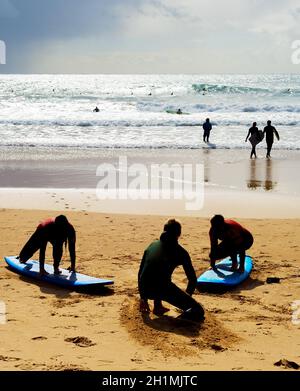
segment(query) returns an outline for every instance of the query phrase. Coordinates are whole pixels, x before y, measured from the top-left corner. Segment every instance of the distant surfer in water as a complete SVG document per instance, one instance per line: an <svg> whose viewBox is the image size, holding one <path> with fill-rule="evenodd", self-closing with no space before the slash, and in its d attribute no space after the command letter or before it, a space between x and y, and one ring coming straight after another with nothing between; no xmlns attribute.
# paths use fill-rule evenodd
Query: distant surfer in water
<svg viewBox="0 0 300 391"><path fill-rule="evenodd" d="M211 227L209 233L211 245L211 250L209 255L211 262L211 267L216 270L215 262L230 256L232 263L232 271L244 272L244 268L246 251L252 246L254 240L252 234L238 223L232 220L225 220L222 215L215 215L211 220ZM238 269L238 262L237 258L238 254L240 259L240 265Z"/></svg>
<svg viewBox="0 0 300 391"><path fill-rule="evenodd" d="M97 107L92 111L95 112L99 112L100 111L98 107Z"/></svg>
<svg viewBox="0 0 300 391"><path fill-rule="evenodd" d="M266 158L270 158L271 157L270 155L274 141L274 133L278 141L280 140L279 134L274 126L271 125L271 121L269 119L267 122L267 126L264 128L264 132L263 132L266 136L267 151Z"/></svg>
<svg viewBox="0 0 300 391"><path fill-rule="evenodd" d="M182 114L182 110L179 108L176 113L180 115Z"/></svg>
<svg viewBox="0 0 300 391"><path fill-rule="evenodd" d="M245 140L246 143L248 141L248 137L252 147L250 157L252 160L252 157L257 158L256 151L256 146L262 141L263 137L258 129L257 124L255 121L250 129Z"/></svg>
<svg viewBox="0 0 300 391"><path fill-rule="evenodd" d="M205 123L203 125L204 134L203 135L203 140L206 144L206 142L209 143L209 139L211 130L212 130L212 126L209 118L207 118Z"/></svg>
<svg viewBox="0 0 300 391"><path fill-rule="evenodd" d="M175 220L169 220L164 227L164 232L161 234L160 239L152 243L145 251L141 263L138 275L138 285L140 296L140 312L149 314L150 310L148 300L154 300L154 306L153 313L159 316L170 310L161 305L163 300L184 311L180 317L186 319L201 321L204 319L204 310L200 304L191 297L195 290L197 283L197 279L189 254L178 242L181 232L181 224ZM185 272L188 279L188 283L186 293L174 284L171 279L174 269L179 266L183 266Z"/></svg>
<svg viewBox="0 0 300 391"><path fill-rule="evenodd" d="M74 227L72 226L64 215L60 215L55 218L50 218L45 220L39 224L36 230L22 249L19 256L20 263L26 263L39 249L40 275L49 274L44 270L46 246L49 241L53 247L54 274L60 274L59 267L63 252L63 245L68 243L71 265L69 269L70 271L75 272L76 253L75 249L76 235Z"/></svg>

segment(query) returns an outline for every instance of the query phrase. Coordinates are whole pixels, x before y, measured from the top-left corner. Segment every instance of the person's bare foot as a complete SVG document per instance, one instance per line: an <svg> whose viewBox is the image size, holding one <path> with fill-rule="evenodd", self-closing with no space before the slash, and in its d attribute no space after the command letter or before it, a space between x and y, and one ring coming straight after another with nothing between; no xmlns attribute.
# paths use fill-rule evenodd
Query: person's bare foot
<svg viewBox="0 0 300 391"><path fill-rule="evenodd" d="M239 268L237 271L238 273L243 274L245 270L243 269L245 268Z"/></svg>
<svg viewBox="0 0 300 391"><path fill-rule="evenodd" d="M237 271L238 265L236 264L232 264L231 269L230 270L234 272Z"/></svg>
<svg viewBox="0 0 300 391"><path fill-rule="evenodd" d="M163 315L167 312L171 310L170 309L163 306L161 306L153 309L153 313L158 316L162 316Z"/></svg>
<svg viewBox="0 0 300 391"><path fill-rule="evenodd" d="M57 268L58 269L54 269L54 273L55 275L59 275L63 272L61 270Z"/></svg>

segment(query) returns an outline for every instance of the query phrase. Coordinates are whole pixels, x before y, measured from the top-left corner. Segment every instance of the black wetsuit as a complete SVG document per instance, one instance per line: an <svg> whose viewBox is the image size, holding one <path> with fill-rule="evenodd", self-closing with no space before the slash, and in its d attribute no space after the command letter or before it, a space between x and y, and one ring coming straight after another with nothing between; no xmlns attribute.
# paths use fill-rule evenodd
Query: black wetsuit
<svg viewBox="0 0 300 391"><path fill-rule="evenodd" d="M205 122L203 125L204 132L203 137L203 141L205 142L209 142L210 132L212 130L212 126L210 122Z"/></svg>
<svg viewBox="0 0 300 391"><path fill-rule="evenodd" d="M277 138L279 138L279 137L278 133L274 126L270 125L268 125L264 128L264 132L266 135L267 152L267 156L271 156L270 155L272 148L272 146L274 142L274 132Z"/></svg>
<svg viewBox="0 0 300 391"><path fill-rule="evenodd" d="M143 257L140 267L138 277L138 286L141 299L162 300L167 302L185 311L191 308L204 314L204 311L200 304L195 301L190 295L193 294L197 284L197 278L189 255L187 251L175 241L169 239L167 234L163 233L158 241L153 242L145 251ZM183 266L189 282L185 293L171 281L172 274L177 266Z"/></svg>

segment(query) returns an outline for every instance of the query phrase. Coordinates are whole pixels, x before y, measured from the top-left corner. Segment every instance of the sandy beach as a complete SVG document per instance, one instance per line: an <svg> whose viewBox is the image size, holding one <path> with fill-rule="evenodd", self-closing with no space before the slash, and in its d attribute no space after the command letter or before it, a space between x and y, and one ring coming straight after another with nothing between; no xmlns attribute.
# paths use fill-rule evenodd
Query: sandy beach
<svg viewBox="0 0 300 391"><path fill-rule="evenodd" d="M144 248L152 241L158 238L166 218L162 216L139 216L95 213L89 212L66 212L78 233L78 271L95 276L113 278L115 282L114 288L96 294L73 292L45 284L36 283L20 276L7 269L3 260L0 267L1 299L6 305L6 323L0 325L2 340L0 351L1 370L184 370L278 370L286 368L273 365L283 358L300 364L300 326L292 322L292 302L300 299L299 248L300 219L238 219L254 233L255 242L251 251L255 264L251 277L236 289L226 293L196 293L195 297L206 308L206 321L200 326L183 323L175 318L178 314L174 308L168 315L160 318L153 315L143 319L138 310L137 273ZM54 214L48 211L42 211L2 209L0 223L1 240L0 245L1 257L17 253L39 220ZM209 242L208 238L209 220L205 218L182 217L183 233L181 242L190 252L197 275L201 274L208 266ZM173 280L184 289L186 281L183 271L178 269ZM280 277L280 284L266 284L267 277ZM51 260L51 253L48 247L47 259ZM68 267L67 256L62 266Z"/></svg>

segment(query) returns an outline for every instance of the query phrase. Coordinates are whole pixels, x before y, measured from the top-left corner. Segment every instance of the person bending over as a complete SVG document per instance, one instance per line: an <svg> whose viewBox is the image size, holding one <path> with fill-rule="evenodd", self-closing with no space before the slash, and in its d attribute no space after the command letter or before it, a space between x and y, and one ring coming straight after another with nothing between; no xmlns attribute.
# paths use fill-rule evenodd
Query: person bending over
<svg viewBox="0 0 300 391"><path fill-rule="evenodd" d="M244 268L246 251L253 245L253 238L252 234L238 223L232 220L225 220L222 215L215 215L211 220L211 227L209 233L211 245L211 250L209 255L211 262L211 267L216 270L215 262L230 256L232 263L232 271L244 272ZM240 265L238 269L238 262L237 258L238 254L240 258Z"/></svg>
<svg viewBox="0 0 300 391"><path fill-rule="evenodd" d="M164 227L164 232L161 234L160 239L152 243L145 251L141 263L138 275L138 285L140 296L140 310L144 313L149 313L150 311L148 300L154 300L154 306L153 313L157 315L162 315L169 310L162 305L162 301L165 301L184 311L181 318L199 321L204 320L204 310L200 304L191 297L195 290L197 283L197 279L189 254L178 242L181 232L181 227L180 223L172 219L167 222ZM188 279L188 283L186 292L183 291L172 282L172 275L176 267L183 266L185 272Z"/></svg>
<svg viewBox="0 0 300 391"><path fill-rule="evenodd" d="M45 254L48 241L52 244L53 248L54 274L60 274L59 267L63 252L63 245L68 243L71 265L69 268L70 271L75 272L76 253L75 249L76 233L74 228L63 214L55 218L50 218L45 220L39 224L36 230L32 235L19 254L20 263L26 263L39 249L40 275L47 274L44 267L45 261Z"/></svg>

